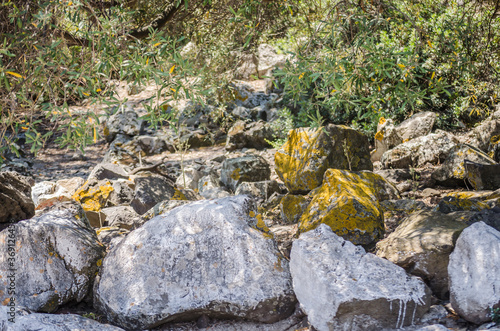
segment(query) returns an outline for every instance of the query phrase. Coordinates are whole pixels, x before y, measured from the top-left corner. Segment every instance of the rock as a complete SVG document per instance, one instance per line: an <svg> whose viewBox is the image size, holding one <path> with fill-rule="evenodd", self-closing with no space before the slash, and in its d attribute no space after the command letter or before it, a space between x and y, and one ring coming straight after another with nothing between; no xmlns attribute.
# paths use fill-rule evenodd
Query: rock
<svg viewBox="0 0 500 331"><path fill-rule="evenodd" d="M427 211L423 211L414 213L404 220L400 226L385 239L377 243L377 256L384 258L407 270L411 274L421 277L430 287L433 292L441 299L447 299L448 295L448 262L450 253L452 252L456 241L463 229L467 227L465 223L454 220L453 217L437 212Z"/></svg>
<svg viewBox="0 0 500 331"><path fill-rule="evenodd" d="M295 195L287 194L281 199L279 207L280 207L281 217L284 223L293 224L299 222L300 218L311 201L305 197L301 195Z"/></svg>
<svg viewBox="0 0 500 331"><path fill-rule="evenodd" d="M141 218L139 214L135 212L133 208L129 206L118 206L114 207L103 208L101 211L105 216L106 225L112 227L117 227L129 230L136 224L141 223Z"/></svg>
<svg viewBox="0 0 500 331"><path fill-rule="evenodd" d="M384 153L389 150L402 143L402 139L397 132L394 123L391 119L386 119L381 117L378 124L374 142L375 144L375 150L371 154L371 161L374 162L379 161Z"/></svg>
<svg viewBox="0 0 500 331"><path fill-rule="evenodd" d="M452 212L448 214L455 219L468 225L471 225L477 222L483 222L488 225L499 231L500 231L500 207L496 207L491 209L484 209L480 211L475 212L467 211L462 211Z"/></svg>
<svg viewBox="0 0 500 331"><path fill-rule="evenodd" d="M71 197L82 185L83 187L85 180L79 177L73 177L71 178L58 180L55 184L65 189Z"/></svg>
<svg viewBox="0 0 500 331"><path fill-rule="evenodd" d="M138 223L136 227L136 228L140 226L145 223L145 221L149 220L159 215L165 214L166 213L173 209L191 202L193 201L185 200L167 200L161 202L157 204L142 216L143 220Z"/></svg>
<svg viewBox="0 0 500 331"><path fill-rule="evenodd" d="M489 164L491 165L479 164L474 162L466 161L464 165L466 173L466 177L469 183L477 190L495 190L500 188L500 164Z"/></svg>
<svg viewBox="0 0 500 331"><path fill-rule="evenodd" d="M0 223L13 222L30 218L35 215L35 206L31 197L31 186L29 183L27 178L15 172L0 172Z"/></svg>
<svg viewBox="0 0 500 331"><path fill-rule="evenodd" d="M200 129L196 130L191 130L184 133L180 136L178 140L180 144L182 144L188 148L194 148L205 147L213 145L212 141L210 140L210 136Z"/></svg>
<svg viewBox="0 0 500 331"><path fill-rule="evenodd" d="M74 330L97 331L124 331L121 328L107 324L102 324L95 320L74 314L53 314L34 313L28 314L16 318L14 323L5 323L3 331L59 331Z"/></svg>
<svg viewBox="0 0 500 331"><path fill-rule="evenodd" d="M256 182L268 180L270 179L271 171L269 165L263 157L253 154L249 154L244 156L236 158L227 159L223 162L221 172L221 181L225 186L234 191L237 189L238 185L244 182Z"/></svg>
<svg viewBox="0 0 500 331"><path fill-rule="evenodd" d="M345 126L329 125L323 128L317 129L301 128L290 131L287 142L275 153L276 172L292 194L304 194L321 185L324 173L328 168L341 169L349 169L353 171L373 169L369 153L369 145L367 137L351 128Z"/></svg>
<svg viewBox="0 0 500 331"><path fill-rule="evenodd" d="M143 131L145 126L145 122L141 119L139 117L135 111L131 110L127 110L125 111L119 110L106 121L103 132L106 139L106 141L110 142L114 140L117 134L123 134L129 136L135 136L140 135Z"/></svg>
<svg viewBox="0 0 500 331"><path fill-rule="evenodd" d="M488 155L498 163L500 163L500 135L495 136L491 137L490 142L490 144L488 148Z"/></svg>
<svg viewBox="0 0 500 331"><path fill-rule="evenodd" d="M73 203L67 202L56 205L44 213L29 220L20 222L0 232L0 242L5 243L4 251L11 253L0 255L0 270L2 275L12 274L11 268L15 268L15 278L16 304L34 311L52 312L62 305L69 302L80 302L91 292L93 280L104 254L104 248L99 242L95 233L89 224L81 207ZM9 286L7 282L0 282L0 298L2 302L10 297L8 293ZM12 240L16 240L16 251L11 251L9 247ZM16 258L14 262L8 258Z"/></svg>
<svg viewBox="0 0 500 331"><path fill-rule="evenodd" d="M31 189L31 196L32 200L35 205L35 207L38 206L39 202L39 197L53 194L56 188L56 183L49 181L41 181L43 182L36 183Z"/></svg>
<svg viewBox="0 0 500 331"><path fill-rule="evenodd" d="M445 186L450 186L454 187L459 186L465 186L466 170L465 172L464 161L466 160L486 165L492 165L496 162L483 152L472 146L464 144L459 144L452 149L449 155L441 166L432 173L431 177L439 184ZM499 177L499 188L500 186L500 175Z"/></svg>
<svg viewBox="0 0 500 331"><path fill-rule="evenodd" d="M249 227L247 223L259 222L250 215L258 216L250 199L244 195L211 201L199 201L173 209L169 213L156 217L132 232L108 254L103 263L100 281L95 290L95 304L109 320L127 329L142 329L160 325L167 322L189 320L196 321L202 314L212 318L232 318L271 323L287 317L293 312L296 300L293 293L287 261L279 257L274 241L266 234Z"/></svg>
<svg viewBox="0 0 500 331"><path fill-rule="evenodd" d="M121 228L114 226L107 227L103 227L99 228L96 232L100 242L104 244L108 252L115 246L121 242L130 232L129 230Z"/></svg>
<svg viewBox="0 0 500 331"><path fill-rule="evenodd" d="M386 185L391 186L384 178L371 172L352 172L335 169L328 169L325 173L322 187L311 193L312 199L300 219L299 228L301 233L314 229L320 224L326 224L337 234L357 245L371 245L383 237L384 231L383 212L378 201L391 198L385 189Z"/></svg>
<svg viewBox="0 0 500 331"><path fill-rule="evenodd" d="M404 270L388 261L366 252L360 246L356 246L338 236L326 225L320 225L316 229L300 235L299 239L294 241L291 253L290 264L294 290L302 307L307 314L310 322L318 331L341 330L379 330L385 327L398 328L415 323L430 307L430 291L421 279L413 276L408 276Z"/></svg>
<svg viewBox="0 0 500 331"><path fill-rule="evenodd" d="M253 182L242 182L237 188L234 195L248 195L254 197L257 201L262 202L266 201L270 196L276 192L281 192L282 190L278 182L271 180L265 180L267 181Z"/></svg>
<svg viewBox="0 0 500 331"><path fill-rule="evenodd" d="M135 179L135 189L134 198L130 204L138 214L142 215L158 203L162 201L171 199L176 192L176 190L173 183L166 178L162 176L153 175L148 177L139 177Z"/></svg>
<svg viewBox="0 0 500 331"><path fill-rule="evenodd" d="M493 136L500 135L500 117L491 116L487 120L483 121L480 125L476 127L471 131L467 133L464 137L460 138L464 143L467 143L483 151L487 151L489 145Z"/></svg>
<svg viewBox="0 0 500 331"><path fill-rule="evenodd" d="M231 196L231 193L230 193L222 188L220 187L216 187L218 188L207 189L200 193L202 197L203 197L206 199L217 199Z"/></svg>
<svg viewBox="0 0 500 331"><path fill-rule="evenodd" d="M396 200L385 200L380 202L380 205L383 211L385 228L385 232L386 236L393 232L402 222L408 216L417 211L430 210L430 209L424 202L412 199L400 199Z"/></svg>
<svg viewBox="0 0 500 331"><path fill-rule="evenodd" d="M107 206L107 203L111 193L114 189L112 185L108 180L105 179L100 181L88 181L79 189L76 192L72 197L72 199L80 203L85 211L90 211L99 212L102 208Z"/></svg>
<svg viewBox="0 0 500 331"><path fill-rule="evenodd" d="M199 179L198 184L198 191L201 195L204 191L220 187L220 183L219 179L216 174L212 173L209 174Z"/></svg>
<svg viewBox="0 0 500 331"><path fill-rule="evenodd" d="M235 71L235 78L238 79L247 80L251 78L251 76L258 76L257 65L257 57L253 54L243 54L239 56L239 61L237 65L237 69Z"/></svg>
<svg viewBox="0 0 500 331"><path fill-rule="evenodd" d="M122 167L117 164L111 163L101 163L95 166L88 178L87 181L91 181L94 179L98 181L105 179L111 180L118 179L128 179L129 177Z"/></svg>
<svg viewBox="0 0 500 331"><path fill-rule="evenodd" d="M114 206L127 205L133 200L134 196L135 184L130 180L119 179L112 181L112 186L113 190L110 193L107 199L107 204Z"/></svg>
<svg viewBox="0 0 500 331"><path fill-rule="evenodd" d="M286 56L282 54L278 54L273 46L266 44L259 44L257 51L257 63L258 68L257 71L259 76L270 75L270 71L276 68L280 68L284 66L286 62Z"/></svg>
<svg viewBox="0 0 500 331"><path fill-rule="evenodd" d="M202 176L202 173L196 169L192 167L186 167L185 169L184 167L184 172L178 177L176 181L176 185L189 189L198 189L198 185L199 181Z"/></svg>
<svg viewBox="0 0 500 331"><path fill-rule="evenodd" d="M451 255L448 268L450 287L450 299L453 309L463 318L473 323L478 324L491 320L489 308L500 306L500 232L490 227L482 222L478 222L465 229L457 240L455 249Z"/></svg>
<svg viewBox="0 0 500 331"><path fill-rule="evenodd" d="M399 124L396 128L397 133L404 143L405 142L412 139L430 134L436 120L437 116L435 112L428 111L426 112L420 112L415 114L406 120Z"/></svg>
<svg viewBox="0 0 500 331"><path fill-rule="evenodd" d="M416 138L401 144L383 154L381 161L384 168L398 168L421 167L427 163L435 164L444 162L444 161L455 146L458 141L456 139L452 134L438 130L437 132L426 136Z"/></svg>
<svg viewBox="0 0 500 331"><path fill-rule="evenodd" d="M269 124L262 121L247 123L240 120L235 123L228 132L225 150L231 151L236 149L249 148L263 149L271 146L268 142L274 140L274 133Z"/></svg>
<svg viewBox="0 0 500 331"><path fill-rule="evenodd" d="M439 202L435 208L436 211L446 214L453 212L460 211L479 211L491 208L486 204L482 202L472 199L463 198L459 196L444 196Z"/></svg>

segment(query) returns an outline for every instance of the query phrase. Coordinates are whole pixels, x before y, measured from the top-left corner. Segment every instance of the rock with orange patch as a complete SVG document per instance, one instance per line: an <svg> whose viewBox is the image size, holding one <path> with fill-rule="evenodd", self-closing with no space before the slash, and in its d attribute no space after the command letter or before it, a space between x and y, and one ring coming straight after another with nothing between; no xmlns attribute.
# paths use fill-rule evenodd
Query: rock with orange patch
<svg viewBox="0 0 500 331"><path fill-rule="evenodd" d="M264 158L258 155L249 154L244 156L225 160L222 165L221 174L221 181L225 186L234 191L243 182L256 182L268 180L270 179L271 172L270 167Z"/></svg>
<svg viewBox="0 0 500 331"><path fill-rule="evenodd" d="M352 172L335 169L328 169L325 173L322 186L313 192L311 201L299 220L299 232L305 232L311 230L322 224L328 225L338 235L358 245L371 245L383 237L384 231L383 211L378 201L390 198L386 187L391 186L384 178L371 172Z"/></svg>
<svg viewBox="0 0 500 331"><path fill-rule="evenodd" d="M394 123L392 119L386 119L382 117L379 121L374 141L375 145L375 150L371 154L371 158L372 162L379 161L385 152L399 144L403 141L397 132Z"/></svg>
<svg viewBox="0 0 500 331"><path fill-rule="evenodd" d="M82 301L92 290L91 286L98 268L96 262L104 256L104 249L90 225L82 208L74 202L62 202L48 209L42 214L31 219L17 223L11 230L7 229L0 232L0 240L3 244L3 254L0 254L0 274L9 276L9 268L16 268L15 282L16 305L26 307L33 311L52 312L65 303ZM0 300L2 301L9 297L8 290L10 285L8 281L0 283ZM14 236L16 244L9 251L9 244L12 240ZM12 257L16 259L14 264L10 264Z"/></svg>
<svg viewBox="0 0 500 331"><path fill-rule="evenodd" d="M318 129L302 128L291 130L287 141L275 154L276 172L292 194L306 193L321 185L324 173L328 168L341 169L350 169L354 171L365 170L372 170L373 166L370 160L368 137L355 130L345 126L329 125Z"/></svg>
<svg viewBox="0 0 500 331"><path fill-rule="evenodd" d="M490 165L496 164L497 163L485 153L478 149L470 145L464 144L459 144L454 148L441 166L432 173L432 178L437 181L438 184L445 186L450 186L454 187L459 186L465 186L466 171L464 165L464 161L466 160L481 164Z"/></svg>
<svg viewBox="0 0 500 331"><path fill-rule="evenodd" d="M196 320L203 315L213 318L243 319L260 322L271 323L287 317L294 311L296 302L287 260L281 256L272 237L254 203L248 196L240 195L221 199L196 201L173 209L148 221L144 225L128 234L103 260L100 280L94 291L94 304L109 320L128 330L139 330L148 329L168 322Z"/></svg>

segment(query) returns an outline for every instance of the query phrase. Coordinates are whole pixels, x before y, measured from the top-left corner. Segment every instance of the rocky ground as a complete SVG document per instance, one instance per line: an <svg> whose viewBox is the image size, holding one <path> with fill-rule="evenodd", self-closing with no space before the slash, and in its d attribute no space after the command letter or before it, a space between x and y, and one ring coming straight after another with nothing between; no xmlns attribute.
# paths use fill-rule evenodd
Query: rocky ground
<svg viewBox="0 0 500 331"><path fill-rule="evenodd" d="M221 110L185 102L178 104L184 130L151 130L141 118L143 103L155 89L120 86L121 97L129 102L104 121L102 140L86 149L85 154L70 152L51 144L36 157L9 158L0 171L0 240L5 246L0 256L1 276L15 283L0 283L1 330L62 330L61 325L88 330L394 330L496 330L500 312L492 313L500 302L500 110L473 129L459 135L433 129L436 113L418 113L400 125L381 118L373 147L364 135L348 127L329 125L322 130L302 128L290 131L287 143L275 150L269 144L282 129L278 123L279 91L266 91L267 82L236 82L237 98L223 111L233 122L227 131L213 120ZM15 286L15 323L9 323L12 301L9 287Z"/></svg>

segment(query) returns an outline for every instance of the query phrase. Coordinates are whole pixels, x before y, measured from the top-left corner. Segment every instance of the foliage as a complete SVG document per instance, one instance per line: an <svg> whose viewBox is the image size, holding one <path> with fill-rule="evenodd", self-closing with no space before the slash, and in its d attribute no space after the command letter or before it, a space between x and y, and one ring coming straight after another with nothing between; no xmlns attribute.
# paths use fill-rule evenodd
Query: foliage
<svg viewBox="0 0 500 331"><path fill-rule="evenodd" d="M498 56L500 52L500 35L497 3L492 4L474 1L461 4L455 1L448 1L443 5L437 5L431 0L422 1L401 0L389 2L376 1L371 3L342 1L332 2L328 14L313 33L299 49L292 53L294 57L283 70L275 73L285 93L285 99L293 108L298 125L306 125L319 115L328 122L349 124L373 134L380 117L387 117L400 121L418 111L431 110L441 112L441 126L451 128L460 119L473 124L474 118L486 115L497 101L498 89Z"/></svg>
<svg viewBox="0 0 500 331"><path fill-rule="evenodd" d="M255 46L263 31L284 30L288 11L293 1L288 4L250 0L210 0L132 1L58 0L54 1L42 0L32 1L9 0L1 2L0 11L0 134L0 157L9 152L19 155L20 148L17 142L24 142L31 146L31 152L37 152L54 133L61 146L81 149L98 139L99 127L104 115L108 116L122 104L115 94L117 80L139 85L155 83L158 92L148 107L147 119L153 125L158 125L166 120L175 120L167 115L168 102L181 98L196 99L200 102L216 99L222 85L232 81L227 75L227 52L231 49L242 49ZM182 47L188 42L189 38L204 46L192 57L181 55ZM70 111L70 106L83 103L88 111ZM104 104L108 109L105 113L102 109ZM282 19L271 20L276 15Z"/></svg>

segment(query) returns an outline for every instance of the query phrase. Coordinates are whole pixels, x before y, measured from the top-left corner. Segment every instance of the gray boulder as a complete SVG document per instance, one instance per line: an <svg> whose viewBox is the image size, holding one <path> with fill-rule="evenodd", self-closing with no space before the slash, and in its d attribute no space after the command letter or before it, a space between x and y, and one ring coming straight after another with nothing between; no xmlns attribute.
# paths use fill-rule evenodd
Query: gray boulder
<svg viewBox="0 0 500 331"><path fill-rule="evenodd" d="M427 281L433 291L440 299L447 299L448 293L448 262L450 253L452 252L456 241L461 232L467 225L464 223L456 220L452 217L438 212L426 211L423 211L414 213L404 220L400 226L385 239L377 243L377 256L384 258L404 268L410 273L420 277Z"/></svg>
<svg viewBox="0 0 500 331"><path fill-rule="evenodd" d="M500 135L500 118L498 110L496 113L491 116L486 120L469 132L464 136L460 138L462 142L467 143L471 145L484 151L487 151L490 144L491 140L494 136Z"/></svg>
<svg viewBox="0 0 500 331"><path fill-rule="evenodd" d="M118 206L114 207L103 208L101 211L105 216L105 219L107 226L113 226L129 230L137 224L141 222L141 218L139 214L135 212L133 208L129 206Z"/></svg>
<svg viewBox="0 0 500 331"><path fill-rule="evenodd" d="M500 164L482 164L469 161L465 161L464 165L465 167L466 177L469 183L477 190L495 190L500 188Z"/></svg>
<svg viewBox="0 0 500 331"><path fill-rule="evenodd" d="M221 181L225 186L234 191L235 191L239 184L243 182L256 182L268 180L270 179L271 171L270 166L263 157L253 154L249 154L238 158L226 159L223 163L221 171Z"/></svg>
<svg viewBox="0 0 500 331"><path fill-rule="evenodd" d="M354 245L338 236L326 225L321 225L315 229L301 235L293 244L291 253L290 266L295 293L311 324L319 331L342 330L379 330L385 327L399 328L417 322L423 314L428 311L430 304L430 291L421 279L407 275L403 269L386 260L365 252L362 247Z"/></svg>
<svg viewBox="0 0 500 331"><path fill-rule="evenodd" d="M432 173L432 178L440 185L456 187L457 186L465 186L465 178L468 176L464 165L465 160L481 164L488 165L496 164L497 163L486 154L480 150L470 145L464 144L459 144L452 149L449 155L441 166Z"/></svg>
<svg viewBox="0 0 500 331"><path fill-rule="evenodd" d="M396 127L396 131L403 142L422 136L425 136L431 133L433 127L437 117L436 113L429 111L425 112L422 112L415 114L406 120L401 123Z"/></svg>
<svg viewBox="0 0 500 331"><path fill-rule="evenodd" d="M272 323L292 315L296 301L293 291L287 261L280 257L273 240L266 234L250 227L247 223L258 223L256 211L252 201L245 195L210 201L199 201L176 208L147 222L140 228L133 231L104 258L100 281L94 293L95 305L111 321L127 329L144 329L174 321L195 320L204 315L213 318L223 318L244 319L268 323Z"/></svg>
<svg viewBox="0 0 500 331"><path fill-rule="evenodd" d="M83 210L79 205L68 202L59 204L49 209L43 214L26 221L22 221L0 232L0 242L4 243L3 251L8 253L0 255L0 271L2 275L8 275L12 273L10 269L15 268L15 281L16 303L33 311L51 312L57 309L60 305L70 302L81 302L89 293L99 264L104 254L104 248L99 242L95 233L90 226ZM9 298L8 291L10 284L6 282L0 282L0 300L4 301ZM16 240L16 251L11 251L11 240Z"/></svg>
<svg viewBox="0 0 500 331"><path fill-rule="evenodd" d="M164 200L167 200L173 197L176 191L173 183L166 178L162 176L153 175L148 177L139 177L135 179L135 189L134 198L130 204L138 214L142 215L158 203Z"/></svg>
<svg viewBox="0 0 500 331"><path fill-rule="evenodd" d="M259 202L263 202L267 200L270 196L276 192L281 192L282 190L278 182L271 180L265 180L267 181L253 182L242 182L235 191L235 195L248 195L253 197L259 201Z"/></svg>
<svg viewBox="0 0 500 331"><path fill-rule="evenodd" d="M0 223L13 222L30 218L35 215L35 206L31 197L31 186L25 177L15 172L0 172Z"/></svg>
<svg viewBox="0 0 500 331"><path fill-rule="evenodd" d="M121 166L114 163L104 162L95 166L94 168L86 180L90 181L95 179L97 181L105 179L127 179L129 176Z"/></svg>
<svg viewBox="0 0 500 331"><path fill-rule="evenodd" d="M117 134L123 134L129 136L137 136L141 134L145 126L145 122L141 119L135 111L131 110L126 110L124 111L120 110L113 115L106 121L104 129L104 135L107 141L110 142L114 140Z"/></svg>
<svg viewBox="0 0 500 331"><path fill-rule="evenodd" d="M482 222L477 222L465 229L457 240L455 249L451 255L448 268L450 287L450 301L453 308L459 315L468 321L478 324L491 320L489 308L500 306L500 232Z"/></svg>
<svg viewBox="0 0 500 331"><path fill-rule="evenodd" d="M383 154L381 161L384 168L398 168L421 167L427 163L435 164L444 162L457 143L457 139L452 134L438 130L437 132L429 135L416 138L401 144Z"/></svg>

